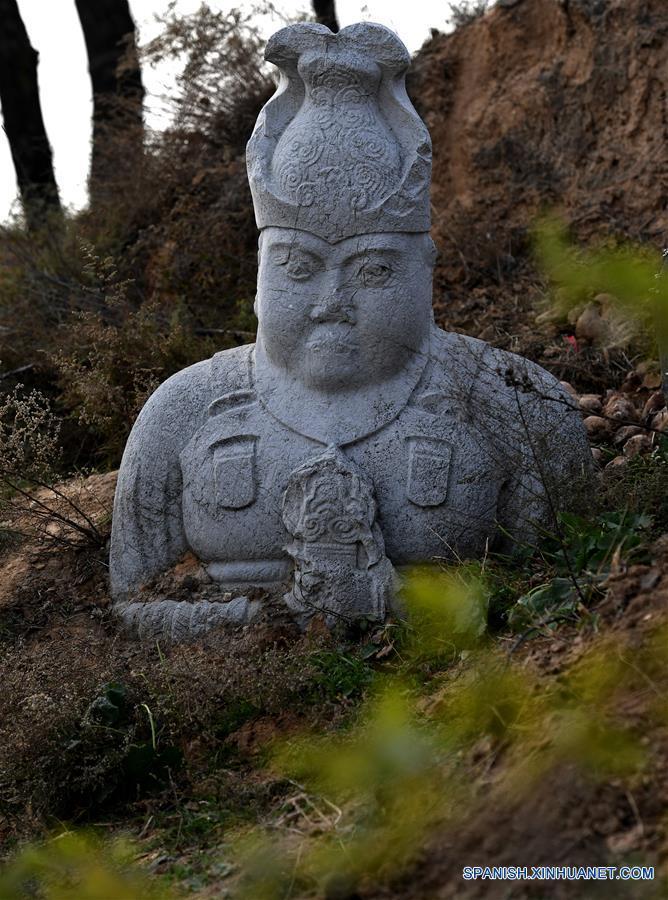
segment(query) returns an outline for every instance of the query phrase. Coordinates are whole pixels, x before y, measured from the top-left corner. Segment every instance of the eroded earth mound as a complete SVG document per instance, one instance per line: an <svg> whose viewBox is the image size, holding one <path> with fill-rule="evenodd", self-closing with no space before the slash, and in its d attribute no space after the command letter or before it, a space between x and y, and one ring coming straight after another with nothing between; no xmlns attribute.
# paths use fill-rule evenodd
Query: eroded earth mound
<svg viewBox="0 0 668 900"><path fill-rule="evenodd" d="M664 245L668 231L668 179L666 91L668 80L668 6L661 0L520 0L498 4L487 14L450 34L435 34L416 57L410 92L431 133L434 153L432 205L435 238L441 250L437 299L442 325L476 334L489 325L493 326L483 337L509 339L523 325L521 310L536 281L525 268L528 233L539 215L549 210L561 215L581 240L608 234Z"/></svg>

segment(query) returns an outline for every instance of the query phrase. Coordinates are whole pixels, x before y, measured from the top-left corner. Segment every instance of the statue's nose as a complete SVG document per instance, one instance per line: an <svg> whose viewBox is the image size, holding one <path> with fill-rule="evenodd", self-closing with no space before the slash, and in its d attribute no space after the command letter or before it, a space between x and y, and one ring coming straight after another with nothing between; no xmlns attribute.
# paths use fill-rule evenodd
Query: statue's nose
<svg viewBox="0 0 668 900"><path fill-rule="evenodd" d="M332 290L326 297L322 299L311 309L310 318L315 322L325 322L330 321L354 324L355 320L354 308L350 300L345 298L339 290Z"/></svg>

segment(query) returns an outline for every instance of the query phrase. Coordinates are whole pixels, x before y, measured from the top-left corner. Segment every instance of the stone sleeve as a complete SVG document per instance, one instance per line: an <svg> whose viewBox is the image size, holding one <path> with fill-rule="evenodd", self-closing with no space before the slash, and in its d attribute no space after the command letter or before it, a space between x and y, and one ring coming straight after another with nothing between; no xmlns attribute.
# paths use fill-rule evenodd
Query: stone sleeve
<svg viewBox="0 0 668 900"><path fill-rule="evenodd" d="M490 348L485 357L481 380L496 383L496 401L487 415L487 427L496 434L493 444L501 468L507 473L497 508L500 548L508 547L514 542L533 542L545 531L553 531L555 513L573 503L592 483L592 458L582 421L574 401L551 374L534 363L512 354Z"/></svg>
<svg viewBox="0 0 668 900"><path fill-rule="evenodd" d="M182 516L182 490L179 454L194 432L205 419L208 397L210 362L206 361L192 366L169 379L159 387L146 403L133 427L122 458L114 502L110 560L111 593L114 600L125 600L150 578L174 564L186 550Z"/></svg>

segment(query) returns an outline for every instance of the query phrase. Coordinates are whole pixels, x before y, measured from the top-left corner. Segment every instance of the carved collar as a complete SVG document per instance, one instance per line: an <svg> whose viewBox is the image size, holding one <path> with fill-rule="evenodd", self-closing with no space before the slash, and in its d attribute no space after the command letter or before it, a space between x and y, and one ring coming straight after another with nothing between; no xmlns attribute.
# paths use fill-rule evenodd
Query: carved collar
<svg viewBox="0 0 668 900"><path fill-rule="evenodd" d="M335 394L326 394L309 388L273 366L267 359L259 342L249 356L249 377L259 401L269 414L282 424L296 433L327 446L344 446L361 440L380 430L396 419L407 405L422 377L430 357L428 337L422 352L416 354L405 369L386 382Z"/></svg>

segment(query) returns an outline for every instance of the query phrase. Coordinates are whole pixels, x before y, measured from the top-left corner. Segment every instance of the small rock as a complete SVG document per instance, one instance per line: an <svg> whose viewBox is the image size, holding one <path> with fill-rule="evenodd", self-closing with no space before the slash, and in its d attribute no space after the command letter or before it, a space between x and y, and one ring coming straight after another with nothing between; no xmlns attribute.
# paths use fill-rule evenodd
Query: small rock
<svg viewBox="0 0 668 900"><path fill-rule="evenodd" d="M574 326L578 319L585 309L587 304L579 304L568 309L567 318L568 323ZM564 292L564 302L568 303L568 294Z"/></svg>
<svg viewBox="0 0 668 900"><path fill-rule="evenodd" d="M617 456L610 461L605 467L606 470L622 468L628 465L629 459L623 456Z"/></svg>
<svg viewBox="0 0 668 900"><path fill-rule="evenodd" d="M607 436L609 432L609 424L607 420L598 416L589 416L584 419L584 425L590 439L596 440Z"/></svg>
<svg viewBox="0 0 668 900"><path fill-rule="evenodd" d="M662 383L662 377L660 371L649 371L644 377L642 383L642 387L652 390L660 388Z"/></svg>
<svg viewBox="0 0 668 900"><path fill-rule="evenodd" d="M603 408L603 412L606 417L620 421L624 421L634 423L638 421L638 412L631 400L617 392L613 392L607 400Z"/></svg>
<svg viewBox="0 0 668 900"><path fill-rule="evenodd" d="M645 419L662 409L665 405L665 400L662 391L655 391L650 395L645 404L642 411L642 418Z"/></svg>
<svg viewBox="0 0 668 900"><path fill-rule="evenodd" d="M640 581L640 589L644 591L650 591L654 589L661 579L661 570L654 568L643 575Z"/></svg>
<svg viewBox="0 0 668 900"><path fill-rule="evenodd" d="M617 446L622 446L631 438L637 435L643 434L644 430L638 426L629 425L621 427L615 434L613 443Z"/></svg>
<svg viewBox="0 0 668 900"><path fill-rule="evenodd" d="M651 427L657 431L664 432L668 432L668 409L663 409L656 414L652 419L651 423Z"/></svg>
<svg viewBox="0 0 668 900"><path fill-rule="evenodd" d="M595 304L588 304L578 318L575 324L575 335L578 340L587 341L591 343L600 343L604 342L608 335L609 330L608 325L602 317L599 306Z"/></svg>
<svg viewBox="0 0 668 900"><path fill-rule="evenodd" d="M628 372L623 383L620 389L621 393L636 393L642 383L642 378L634 371Z"/></svg>
<svg viewBox="0 0 668 900"><path fill-rule="evenodd" d="M579 406L580 410L585 411L593 415L599 415L602 411L602 404L600 396L595 394L585 394L579 397Z"/></svg>
<svg viewBox="0 0 668 900"><path fill-rule="evenodd" d="M594 298L593 302L601 307L603 311L616 308L619 304L618 298L614 295L607 293L599 293Z"/></svg>
<svg viewBox="0 0 668 900"><path fill-rule="evenodd" d="M661 366L657 360L645 360L637 365L635 369L636 373L642 378L642 387L652 390L656 390L660 388L662 379L661 374Z"/></svg>
<svg viewBox="0 0 668 900"><path fill-rule="evenodd" d="M576 399L578 399L579 395L573 386L569 382L565 381L560 381L559 383L562 388L568 393Z"/></svg>
<svg viewBox="0 0 668 900"><path fill-rule="evenodd" d="M603 457L603 452L600 448L596 447L592 447L591 450L592 456L596 464L600 465L602 461Z"/></svg>
<svg viewBox="0 0 668 900"><path fill-rule="evenodd" d="M623 451L626 457L631 458L643 453L649 452L652 448L653 444L652 438L648 435L638 434L626 441Z"/></svg>

